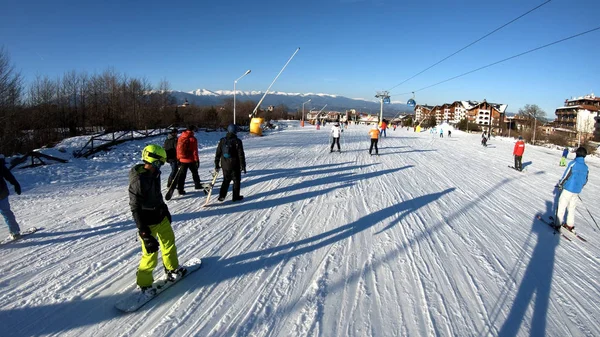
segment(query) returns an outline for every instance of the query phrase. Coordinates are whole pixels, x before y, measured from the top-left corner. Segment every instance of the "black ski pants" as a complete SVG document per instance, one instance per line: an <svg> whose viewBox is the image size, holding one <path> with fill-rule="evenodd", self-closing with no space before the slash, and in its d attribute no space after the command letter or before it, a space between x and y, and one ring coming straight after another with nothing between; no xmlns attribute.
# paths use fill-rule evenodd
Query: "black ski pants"
<svg viewBox="0 0 600 337"><path fill-rule="evenodd" d="M377 143L378 145L378 139L371 139L371 143L369 151L370 155L372 152L374 146L375 148L375 153L378 154L378 148Z"/></svg>
<svg viewBox="0 0 600 337"><path fill-rule="evenodd" d="M337 147L338 151L341 151L340 146L339 139L341 138L337 137L338 138L334 137L333 136L332 141L331 145L330 150L333 151L334 145L337 144Z"/></svg>
<svg viewBox="0 0 600 337"><path fill-rule="evenodd" d="M241 178L241 169L234 169L232 170L223 170L223 181L219 193L219 198L225 198L227 194L231 182L233 179L233 192L232 199L234 200L240 198Z"/></svg>
<svg viewBox="0 0 600 337"><path fill-rule="evenodd" d="M515 155L515 163L514 167L519 170L522 170L522 156L519 156Z"/></svg>
<svg viewBox="0 0 600 337"><path fill-rule="evenodd" d="M184 189L187 172L188 168L190 170L193 178L194 184L196 189L201 189L201 182L198 173L198 168L196 162L191 163L180 163L180 167L181 171L179 177L177 188L178 191L183 191Z"/></svg>

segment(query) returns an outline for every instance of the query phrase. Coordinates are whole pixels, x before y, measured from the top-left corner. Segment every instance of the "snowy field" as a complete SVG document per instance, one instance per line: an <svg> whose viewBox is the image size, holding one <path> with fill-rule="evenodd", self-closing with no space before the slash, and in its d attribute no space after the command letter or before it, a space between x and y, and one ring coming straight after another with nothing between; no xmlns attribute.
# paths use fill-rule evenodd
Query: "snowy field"
<svg viewBox="0 0 600 337"><path fill-rule="evenodd" d="M11 195L10 201L23 230L34 225L43 229L21 241L0 246L0 336L524 336L600 336L600 232L590 218L585 207L600 221L600 212L593 199L600 189L600 159L587 157L591 179L583 191L576 218L577 231L589 242L570 241L553 234L548 226L534 219L536 214L551 214L552 191L564 169L558 166L561 151L527 145L525 152L523 174L511 169L513 140L493 138L486 149L479 145L479 135L454 131L452 138L403 130L390 131L380 143L380 156L368 156L368 126L350 126L342 135L342 153L328 153L329 125L320 130L288 122L288 127L261 137L243 136L249 172L242 177L243 203L231 203L231 198L203 209L204 194L194 190L188 173L187 195L169 200L180 258L202 257L203 267L133 314L121 314L113 306L134 282L141 251L128 204L128 170L139 161L141 150L148 142L163 144L163 137L128 142L90 159L71 159L69 163L12 171L23 187L22 196ZM200 178L206 182L213 167L216 142L224 133L198 133L200 147ZM69 153L85 143L87 138L74 138L59 145ZM65 158L65 154L51 148L45 152ZM0 223L0 237L7 237L7 227ZM170 169L166 166L161 177L164 186ZM162 274L160 261L154 275Z"/></svg>

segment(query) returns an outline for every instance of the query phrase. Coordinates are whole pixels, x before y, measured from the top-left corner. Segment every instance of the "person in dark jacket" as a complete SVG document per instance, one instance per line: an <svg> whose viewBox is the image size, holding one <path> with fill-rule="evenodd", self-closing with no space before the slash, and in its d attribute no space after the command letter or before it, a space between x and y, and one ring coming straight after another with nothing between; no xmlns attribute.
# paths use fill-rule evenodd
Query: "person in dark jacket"
<svg viewBox="0 0 600 337"><path fill-rule="evenodd" d="M177 158L181 171L179 175L177 189L179 195L183 195L186 193L184 189L185 181L188 169L191 171L194 183L195 189L202 189L202 185L198 173L199 161L197 140L194 133L197 129L194 125L187 127L187 130L182 133L177 142Z"/></svg>
<svg viewBox="0 0 600 337"><path fill-rule="evenodd" d="M167 161L171 167L171 172L168 178L168 182L167 186L170 187L172 183L176 176L178 167L177 154L176 150L177 146L178 137L177 136L178 130L174 127L168 135L166 140L164 142L164 148L166 152L167 156Z"/></svg>
<svg viewBox="0 0 600 337"><path fill-rule="evenodd" d="M19 183L5 165L5 160L4 155L0 154L0 212L9 228L10 235L13 240L20 238L20 228L17 222L14 214L10 208L9 198L8 200L9 192L5 179L12 184L17 195L21 195L21 188Z"/></svg>
<svg viewBox="0 0 600 337"><path fill-rule="evenodd" d="M220 189L218 201L224 201L231 181L233 180L233 190L232 201L238 201L243 199L243 195L240 195L241 181L241 172L246 173L246 164L242 141L237 136L237 128L235 124L230 124L227 129L228 132L225 137L221 138L217 147L215 157L215 171L218 171L221 167L223 170L223 181Z"/></svg>
<svg viewBox="0 0 600 337"><path fill-rule="evenodd" d="M179 265L178 257L175 242L175 236L171 226L172 218L161 192L160 173L160 168L166 161L166 152L160 145L150 144L143 149L142 156L143 164L137 164L131 170L129 176L129 205L138 230L139 237L142 243L142 257L138 268L136 283L144 293L157 291L152 287L153 281L153 271L157 264L158 252L160 248L167 279L173 280L186 274L187 270Z"/></svg>
<svg viewBox="0 0 600 337"><path fill-rule="evenodd" d="M556 187L559 189L560 193L557 210L557 216L555 220L555 225L558 227L562 225L564 227L568 230L573 232L575 227L574 225L575 211L579 194L588 181L589 170L587 165L584 160L587 154L587 150L583 147L579 147L575 152L576 156L575 160L571 161L567 166L564 173ZM565 213L567 213L566 223L563 223Z"/></svg>

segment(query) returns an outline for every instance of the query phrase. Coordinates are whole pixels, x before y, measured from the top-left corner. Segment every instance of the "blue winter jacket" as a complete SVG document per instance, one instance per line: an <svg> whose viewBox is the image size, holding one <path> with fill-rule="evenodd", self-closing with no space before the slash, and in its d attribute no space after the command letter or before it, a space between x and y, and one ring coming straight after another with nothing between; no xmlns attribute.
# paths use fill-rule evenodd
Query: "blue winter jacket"
<svg viewBox="0 0 600 337"><path fill-rule="evenodd" d="M566 157L568 156L569 150L565 148L562 153L562 157Z"/></svg>
<svg viewBox="0 0 600 337"><path fill-rule="evenodd" d="M588 180L588 176L589 172L588 167L585 163L583 157L577 157L567 165L567 167L558 185L561 186L566 190L573 193L580 193Z"/></svg>

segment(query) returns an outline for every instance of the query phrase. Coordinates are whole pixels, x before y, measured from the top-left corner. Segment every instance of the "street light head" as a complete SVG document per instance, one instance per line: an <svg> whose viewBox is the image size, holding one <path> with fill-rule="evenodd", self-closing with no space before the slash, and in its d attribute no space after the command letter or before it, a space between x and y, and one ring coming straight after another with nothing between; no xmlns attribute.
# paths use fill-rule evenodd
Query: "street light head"
<svg viewBox="0 0 600 337"><path fill-rule="evenodd" d="M251 71L250 69L246 71L245 75L249 74Z"/></svg>

